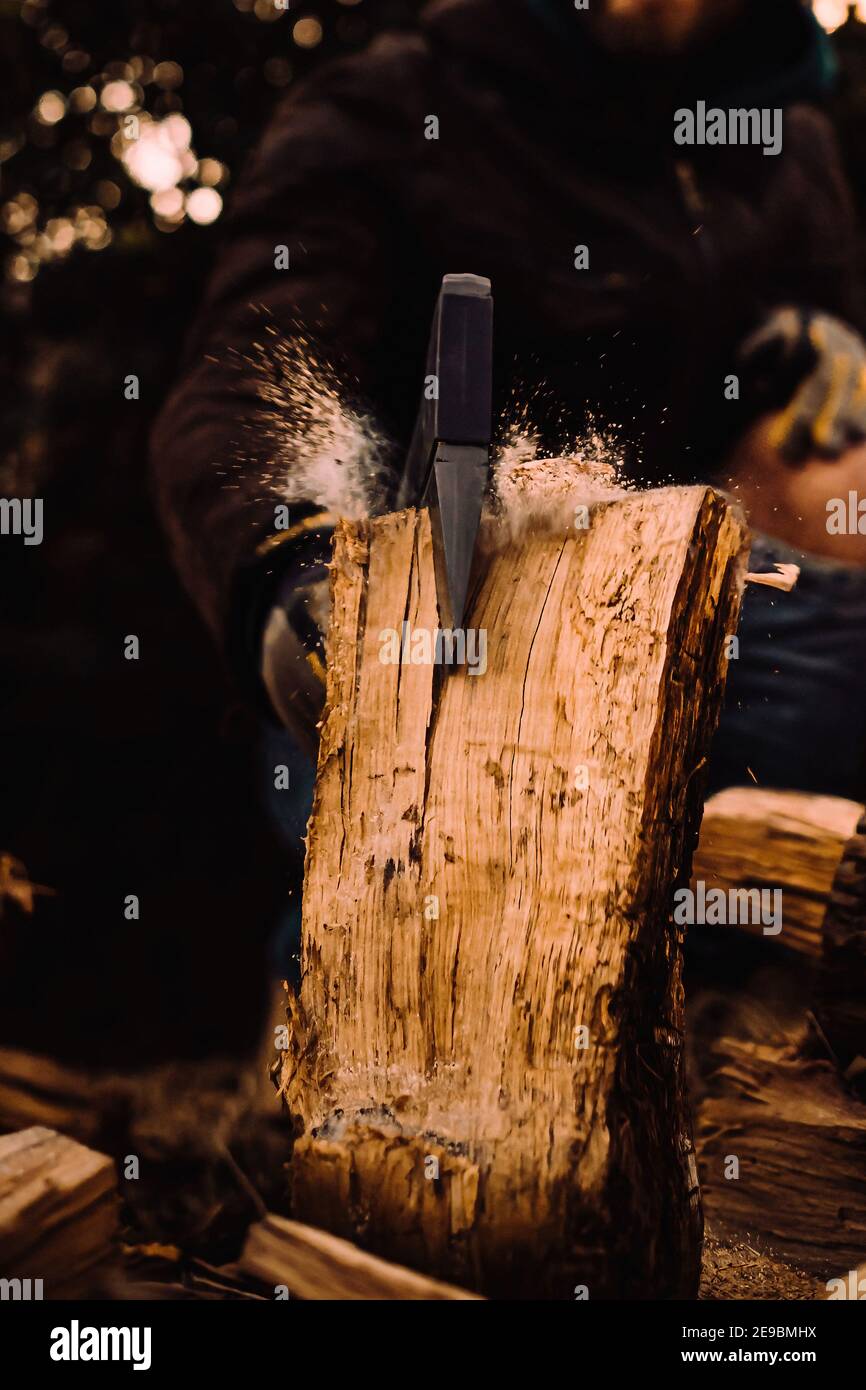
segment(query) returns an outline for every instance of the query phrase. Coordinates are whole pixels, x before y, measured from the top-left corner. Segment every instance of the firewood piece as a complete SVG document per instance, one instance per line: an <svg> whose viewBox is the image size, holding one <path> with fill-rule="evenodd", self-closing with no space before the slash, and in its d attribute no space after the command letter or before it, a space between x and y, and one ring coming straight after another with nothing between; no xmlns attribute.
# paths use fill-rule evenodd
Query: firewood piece
<svg viewBox="0 0 866 1390"><path fill-rule="evenodd" d="M697 1109L697 1135L702 1191L708 1221L759 1239L792 1263L823 1280L861 1262L866 1245L866 1107L848 1093L831 1063L799 1056L797 1048L773 1035L765 1044L745 1037L721 1037L713 1043L707 1094ZM732 1158L739 1162L739 1176L733 1176Z"/></svg>
<svg viewBox="0 0 866 1390"><path fill-rule="evenodd" d="M0 1138L0 1278L42 1280L44 1298L66 1296L79 1288L83 1276L95 1265L110 1255L118 1219L117 1183L113 1160L43 1127L34 1127Z"/></svg>
<svg viewBox="0 0 866 1390"><path fill-rule="evenodd" d="M866 813L844 847L833 883L823 927L823 952L816 999L816 1016L840 1066L856 1077L858 1086L862 1086L866 1059Z"/></svg>
<svg viewBox="0 0 866 1390"><path fill-rule="evenodd" d="M238 1264L242 1271L274 1287L285 1285L291 1295L308 1300L456 1300L477 1299L475 1294L428 1278L413 1271L366 1253L350 1242L305 1225L270 1214L265 1219L251 1227Z"/></svg>
<svg viewBox="0 0 866 1390"><path fill-rule="evenodd" d="M834 879L848 837L852 835L863 810L860 804L840 798L752 787L737 787L722 791L707 801L693 863L693 887L702 879L708 889L777 888L782 890L782 932L773 939L817 964L822 952L822 927ZM760 923L739 923L743 930L760 935L763 929Z"/></svg>
<svg viewBox="0 0 866 1390"><path fill-rule="evenodd" d="M382 663L383 633L437 629L429 516L413 511L338 527L333 568L328 690L305 872L302 985L281 1070L281 1090L299 1134L292 1161L294 1215L438 1277L493 1295L572 1298L579 1284L592 1296L690 1296L698 1286L701 1221L682 1065L681 943L671 923L672 889L687 880L708 743L717 718L725 672L724 638L736 629L745 542L743 521L712 489L696 487L633 494L594 508L588 529L507 541L475 577L468 622L488 635L486 674Z"/></svg>
<svg viewBox="0 0 866 1390"><path fill-rule="evenodd" d="M98 1085L86 1073L59 1065L50 1058L11 1048L0 1048L0 1131L23 1129L36 1125L63 1132L84 1143L91 1143L97 1139L101 1124L101 1106Z"/></svg>

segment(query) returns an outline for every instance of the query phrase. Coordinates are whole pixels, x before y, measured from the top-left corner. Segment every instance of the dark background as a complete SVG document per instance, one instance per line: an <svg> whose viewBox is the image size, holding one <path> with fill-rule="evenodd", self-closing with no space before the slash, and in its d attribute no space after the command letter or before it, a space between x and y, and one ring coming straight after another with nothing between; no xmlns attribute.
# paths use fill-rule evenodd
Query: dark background
<svg viewBox="0 0 866 1390"><path fill-rule="evenodd" d="M254 721L231 696L207 639L168 565L147 492L146 454L148 430L176 367L185 332L221 233L222 218L204 227L187 218L171 228L154 213L148 192L131 180L111 144L123 115L102 109L98 100L107 81L130 81L137 109L160 119L178 111L189 120L196 155L224 165L217 189L225 198L276 101L316 62L361 45L385 23L411 23L414 0L320 0L279 12L265 0L0 0L0 293L3 305L0 495L44 498L46 535L38 548L4 537L0 554L0 853L15 857L14 872L53 892L37 894L32 915L0 890L0 1043L15 1042L71 1060L138 1063L254 1046L266 987L266 940L274 909L298 881L301 847L278 846L260 808L271 779ZM834 36L842 73L834 112L862 218L866 211L866 26L851 18ZM36 114L41 96L92 87L95 104L48 123ZM134 632L142 642L139 662L123 660L123 637ZM123 899L133 892L141 898L141 920L125 920ZM133 373L141 379L140 401L124 400L123 379Z"/></svg>

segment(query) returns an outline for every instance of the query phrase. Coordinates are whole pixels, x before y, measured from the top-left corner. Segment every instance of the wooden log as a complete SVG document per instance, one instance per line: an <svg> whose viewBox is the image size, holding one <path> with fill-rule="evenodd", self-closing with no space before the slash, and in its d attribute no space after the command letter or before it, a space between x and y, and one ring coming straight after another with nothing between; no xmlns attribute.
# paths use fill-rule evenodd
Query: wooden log
<svg viewBox="0 0 866 1390"><path fill-rule="evenodd" d="M29 1297L63 1298L79 1291L90 1269L110 1256L118 1219L117 1181L112 1160L50 1130L37 1126L0 1138L0 1279L41 1281L41 1291Z"/></svg>
<svg viewBox="0 0 866 1390"><path fill-rule="evenodd" d="M577 1285L593 1296L690 1296L698 1284L701 1219L682 1069L681 941L669 922L673 887L685 883L701 800L702 770L724 683L724 638L736 628L746 537L741 519L717 493L700 487L635 494L593 508L589 529L506 540L474 577L468 623L487 634L486 674L382 661L383 633L437 629L429 516L413 511L338 528L333 568L328 693L308 843L301 998L292 1007L279 1084L298 1133L292 1166L294 1214L402 1263L485 1294L574 1298Z"/></svg>
<svg viewBox="0 0 866 1390"><path fill-rule="evenodd" d="M740 1232L823 1280L861 1262L866 1248L866 1107L847 1091L833 1064L802 1055L803 1038L784 1038L765 1019L764 1042L748 1036L722 1036L712 1043L706 1060L706 1092L697 1109L697 1136L702 1191L708 1219L724 1230Z"/></svg>
<svg viewBox="0 0 866 1390"><path fill-rule="evenodd" d="M823 923L836 873L848 839L853 834L864 808L857 803L841 798L755 787L740 787L723 790L706 802L693 868L693 890L700 879L708 889L777 888L782 891L782 931L772 939L815 964L821 959ZM764 932L761 923L742 922L738 928L759 936Z"/></svg>
<svg viewBox="0 0 866 1390"><path fill-rule="evenodd" d="M754 958L751 971L689 998L688 1015L691 1089L696 1108L699 1166L706 1213L712 1226L745 1242L765 1261L768 1251L822 1282L862 1261L866 1241L866 1107L842 1077L824 1027L816 1031L811 1015L824 947L824 918L841 904L853 922L852 903L838 894L842 862L853 845L863 807L847 800L754 787L725 791L707 803L693 874L709 887L765 887L782 889L782 932L769 938L774 953ZM742 924L737 930L761 933L761 925ZM776 954L775 942L792 950Z"/></svg>
<svg viewBox="0 0 866 1390"><path fill-rule="evenodd" d="M834 878L823 928L823 950L816 996L816 1017L837 1062L866 1094L866 817L864 813L846 843Z"/></svg>
<svg viewBox="0 0 866 1390"><path fill-rule="evenodd" d="M65 1067L48 1057L10 1048L0 1048L0 1132L39 1126L59 1131L88 1145L98 1141L103 1122L104 1101L98 1083L85 1072Z"/></svg>
<svg viewBox="0 0 866 1390"><path fill-rule="evenodd" d="M422 1300L431 1301L476 1299L477 1295L418 1274L413 1271L368 1254L349 1242L308 1226L270 1214L250 1228L239 1262L242 1271L273 1287L285 1286L291 1295L307 1300Z"/></svg>

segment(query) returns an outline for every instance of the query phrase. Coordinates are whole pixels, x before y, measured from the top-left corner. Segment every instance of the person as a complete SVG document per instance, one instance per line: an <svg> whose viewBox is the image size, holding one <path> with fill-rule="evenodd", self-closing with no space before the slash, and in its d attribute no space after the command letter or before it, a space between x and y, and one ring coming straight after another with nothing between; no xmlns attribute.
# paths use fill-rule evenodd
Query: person
<svg viewBox="0 0 866 1390"><path fill-rule="evenodd" d="M582 10L567 0L435 0L409 30L383 33L361 52L323 65L281 105L234 197L222 253L190 338L185 368L154 432L153 472L158 504L180 574L234 671L263 709L313 747L320 702L323 583L334 514L346 504L346 475L353 467L366 506L386 508L394 494L380 481L369 441L389 440L396 467L408 443L420 392L431 313L442 274L466 270L491 278L495 302L495 416L502 426L529 414L542 445L554 451L568 437L611 436L629 474L644 483L718 479L772 520L784 511L786 534L758 540L752 565L798 553L802 580L792 595L748 593L712 775L714 787L747 778L851 795L860 784L853 742L866 746L865 663L854 656L866 615L866 581L859 541L835 558L822 513L807 532L825 556L806 548L801 486L819 470L819 490L833 487L834 468L855 469L866 427L864 320L852 206L824 101L833 79L829 41L802 0L595 0ZM779 121L778 140L706 135L707 111ZM704 139L689 145L682 112L702 114Z"/></svg>

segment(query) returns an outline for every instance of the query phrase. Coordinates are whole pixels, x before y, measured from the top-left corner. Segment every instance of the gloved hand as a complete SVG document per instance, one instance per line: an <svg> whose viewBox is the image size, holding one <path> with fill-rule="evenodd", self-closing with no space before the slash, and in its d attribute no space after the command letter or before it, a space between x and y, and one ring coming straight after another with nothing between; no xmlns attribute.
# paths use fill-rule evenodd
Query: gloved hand
<svg viewBox="0 0 866 1390"><path fill-rule="evenodd" d="M323 556L329 554L331 529L320 531L316 554L305 553L293 556L274 593L274 600L262 629L260 673L274 713L302 745L314 753L317 741L317 726L323 707L325 691L325 642L329 613L329 584L327 563Z"/></svg>
<svg viewBox="0 0 866 1390"><path fill-rule="evenodd" d="M773 311L762 325L743 342L737 357L748 397L778 411L770 427L770 442L788 462L800 462L810 457L838 458L846 449L866 438L866 345L856 332L832 316L785 305Z"/></svg>

